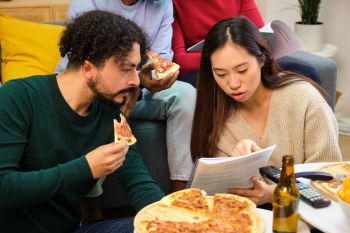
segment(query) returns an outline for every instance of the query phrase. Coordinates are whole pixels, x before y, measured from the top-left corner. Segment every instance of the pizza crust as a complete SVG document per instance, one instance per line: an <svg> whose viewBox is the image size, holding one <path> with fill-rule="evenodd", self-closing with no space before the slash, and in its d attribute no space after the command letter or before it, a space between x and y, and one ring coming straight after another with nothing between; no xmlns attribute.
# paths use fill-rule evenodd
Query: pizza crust
<svg viewBox="0 0 350 233"><path fill-rule="evenodd" d="M252 230L253 233L263 233L265 229L263 228L265 228L264 221L263 217L256 211L251 211L250 213L252 217L252 218L254 221L254 226Z"/></svg>

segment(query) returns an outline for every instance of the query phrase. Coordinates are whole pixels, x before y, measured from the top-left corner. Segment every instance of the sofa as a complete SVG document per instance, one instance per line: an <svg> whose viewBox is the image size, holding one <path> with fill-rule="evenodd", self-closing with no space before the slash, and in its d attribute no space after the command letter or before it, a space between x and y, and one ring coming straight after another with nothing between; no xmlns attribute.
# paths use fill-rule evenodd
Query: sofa
<svg viewBox="0 0 350 233"><path fill-rule="evenodd" d="M145 164L154 180L157 181L165 193L170 193L170 187L169 172L167 160L167 153L165 135L166 137L166 121L135 120L131 119L131 127L138 141L137 145L143 157ZM320 78L320 85L328 92L327 101L333 110L335 102L335 92L337 76L337 68L335 62L332 60L308 53L301 51L297 51L283 58L291 61L306 64L315 68ZM108 176L103 186L104 191L101 197L101 204L103 209L109 209L129 205L128 201L124 194L116 177L113 174ZM40 38L35 43L39 43L37 48L36 53L42 52L41 49L47 49L47 53L56 52L51 56L58 56L58 51L53 51L49 48L43 47L42 43L48 43L48 41L44 42L42 38L38 34L44 29L35 29L40 25L35 23L23 22L17 19L17 25L10 26L15 28L14 33L21 33L28 26L34 27L22 36L28 36L28 33L33 33ZM32 59L33 56L23 57L24 51L15 51L22 54L21 60ZM9 32L4 29L2 32L0 29L0 39L1 44L5 44L1 39L5 37L1 34ZM15 67L20 71L24 66L10 66L6 62L6 67ZM35 74L45 73L47 71L44 69ZM0 18L0 28L5 27ZM30 46L34 46L34 42L30 40ZM51 69L53 73L55 63L53 63ZM15 50L19 50L20 46L15 46ZM55 41L52 46L58 46ZM0 63L2 53L0 48ZM7 73L3 70L2 74ZM57 41L57 33L55 31ZM55 27L55 24L50 26ZM51 32L49 30L46 34ZM9 59L7 62L11 62ZM1 74L0 77L1 82Z"/></svg>

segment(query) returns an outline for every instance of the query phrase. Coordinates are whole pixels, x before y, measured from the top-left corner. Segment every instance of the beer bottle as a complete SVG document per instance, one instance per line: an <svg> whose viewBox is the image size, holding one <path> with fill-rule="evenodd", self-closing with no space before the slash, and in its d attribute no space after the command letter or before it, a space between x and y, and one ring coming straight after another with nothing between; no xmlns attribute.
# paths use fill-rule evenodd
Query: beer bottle
<svg viewBox="0 0 350 233"><path fill-rule="evenodd" d="M273 233L288 233L297 232L297 225L299 217L298 211L299 197L300 196L299 191L296 185L294 171L294 160L293 156L289 155L283 156L283 161L282 170L279 183L276 188L274 192L273 205Z"/></svg>

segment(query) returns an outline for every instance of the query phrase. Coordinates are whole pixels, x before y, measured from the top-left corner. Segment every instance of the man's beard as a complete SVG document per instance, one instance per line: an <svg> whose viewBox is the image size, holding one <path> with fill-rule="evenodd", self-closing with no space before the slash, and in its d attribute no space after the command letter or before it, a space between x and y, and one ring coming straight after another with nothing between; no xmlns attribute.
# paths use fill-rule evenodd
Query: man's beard
<svg viewBox="0 0 350 233"><path fill-rule="evenodd" d="M105 85L102 81L100 74L99 73L95 79L92 79L87 82L89 83L87 83L90 89L95 94L96 98L103 101L108 103L112 105L123 105L126 100L127 97L124 97L122 102L119 103L114 101L114 99L117 95L122 94L127 92L131 92L136 91L136 89L139 87L132 87L126 88L121 90L116 93L110 93L106 92L106 88L107 89Z"/></svg>

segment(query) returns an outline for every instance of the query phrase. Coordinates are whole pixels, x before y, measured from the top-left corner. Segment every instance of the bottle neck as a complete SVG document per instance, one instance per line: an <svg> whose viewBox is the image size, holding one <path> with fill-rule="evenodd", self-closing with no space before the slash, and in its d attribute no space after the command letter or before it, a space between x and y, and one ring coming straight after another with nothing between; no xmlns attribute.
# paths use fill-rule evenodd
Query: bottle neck
<svg viewBox="0 0 350 233"><path fill-rule="evenodd" d="M293 157L289 156L287 156L283 158L283 163L281 175L280 180L280 184L295 184L295 180L294 165L294 161Z"/></svg>

